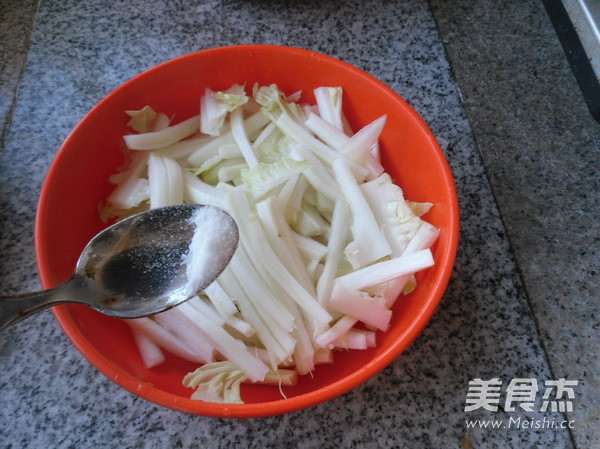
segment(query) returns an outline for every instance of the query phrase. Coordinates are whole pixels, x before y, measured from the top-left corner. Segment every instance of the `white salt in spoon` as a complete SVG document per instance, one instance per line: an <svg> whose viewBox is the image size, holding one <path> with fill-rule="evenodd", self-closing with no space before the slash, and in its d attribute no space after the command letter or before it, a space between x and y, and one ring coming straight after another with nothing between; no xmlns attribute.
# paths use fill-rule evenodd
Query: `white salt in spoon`
<svg viewBox="0 0 600 449"><path fill-rule="evenodd" d="M44 291L0 298L0 330L49 307L65 303L81 303L104 314L120 318L134 318L151 315L172 308L200 292L214 281L228 265L237 247L239 236L236 224L230 215L216 207L201 205L179 205L150 210L125 219L104 230L91 240L81 254L74 274L69 281L55 288Z"/></svg>

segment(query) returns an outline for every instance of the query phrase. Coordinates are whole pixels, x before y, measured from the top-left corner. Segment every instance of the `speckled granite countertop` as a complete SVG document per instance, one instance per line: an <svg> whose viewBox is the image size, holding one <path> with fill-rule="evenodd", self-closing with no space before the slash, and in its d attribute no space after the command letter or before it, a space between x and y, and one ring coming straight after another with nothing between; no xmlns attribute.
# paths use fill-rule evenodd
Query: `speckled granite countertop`
<svg viewBox="0 0 600 449"><path fill-rule="evenodd" d="M0 333L0 448L196 447L419 448L600 448L599 425L598 251L598 168L600 129L589 116L540 2L464 1L226 1L40 1L7 0L1 4L0 109L3 141L0 170L0 295L39 289L34 253L33 230L37 198L45 173L63 139L87 110L116 86L141 71L170 58L204 48L243 43L283 44L319 51L349 62L381 79L399 93L422 115L437 137L454 171L461 204L462 234L455 270L445 298L429 325L409 349L385 370L349 393L317 407L274 418L238 421L190 416L156 406L117 387L87 363L65 337L48 311ZM469 380L502 378L505 388L512 379L577 380L572 413L542 412L539 400L532 411L464 411ZM540 426L492 429L466 423L478 420L506 423L520 419ZM559 428L563 421L571 422L571 429Z"/></svg>

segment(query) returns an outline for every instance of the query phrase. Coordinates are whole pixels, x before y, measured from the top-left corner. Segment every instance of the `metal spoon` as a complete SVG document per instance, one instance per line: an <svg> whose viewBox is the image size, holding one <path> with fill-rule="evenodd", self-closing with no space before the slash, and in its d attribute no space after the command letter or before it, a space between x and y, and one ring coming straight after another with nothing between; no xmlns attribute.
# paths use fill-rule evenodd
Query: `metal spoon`
<svg viewBox="0 0 600 449"><path fill-rule="evenodd" d="M218 254L211 255L208 271L199 284L193 286L198 290L190 294L186 272L186 260L194 232L202 232L202 221L196 225L192 219L201 208L213 207L202 205L179 205L155 209L132 216L117 223L101 232L89 242L80 256L74 275L65 283L55 288L44 291L0 298L0 330L49 307L64 303L78 303L86 305L106 315L122 318L134 318L151 315L173 307L183 302L212 283L226 267L236 250L239 236L237 227L233 219L221 209L213 208L220 216L221 228L215 233L210 234L211 244L218 244Z"/></svg>

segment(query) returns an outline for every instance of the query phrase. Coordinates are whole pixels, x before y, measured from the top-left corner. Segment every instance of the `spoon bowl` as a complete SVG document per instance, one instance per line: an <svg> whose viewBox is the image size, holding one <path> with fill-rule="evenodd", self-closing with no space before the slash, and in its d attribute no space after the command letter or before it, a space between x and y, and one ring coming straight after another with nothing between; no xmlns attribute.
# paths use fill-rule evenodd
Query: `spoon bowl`
<svg viewBox="0 0 600 449"><path fill-rule="evenodd" d="M104 314L119 318L136 318L155 314L180 304L204 289L218 277L228 264L236 249L239 237L237 226L229 214L213 206L187 204L154 209L131 216L109 227L95 236L83 250L73 275L67 282L55 288L39 292L0 298L0 330L50 306L71 302L84 304ZM190 273L188 266L191 256L202 259L202 273ZM202 241L209 250L201 254L195 254L192 239L195 244Z"/></svg>

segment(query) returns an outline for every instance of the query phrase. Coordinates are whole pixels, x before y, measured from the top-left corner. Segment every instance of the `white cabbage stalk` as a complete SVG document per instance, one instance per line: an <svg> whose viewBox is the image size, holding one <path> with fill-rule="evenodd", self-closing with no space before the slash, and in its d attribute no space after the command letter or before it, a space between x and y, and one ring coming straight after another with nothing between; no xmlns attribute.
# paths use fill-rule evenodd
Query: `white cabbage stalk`
<svg viewBox="0 0 600 449"><path fill-rule="evenodd" d="M157 208L179 204L183 203L184 192L182 167L172 158L150 154L148 161L148 173L150 206L152 208Z"/></svg>
<svg viewBox="0 0 600 449"><path fill-rule="evenodd" d="M376 346L376 333L373 331L351 329L336 340L333 343L334 348L345 349L365 350Z"/></svg>
<svg viewBox="0 0 600 449"><path fill-rule="evenodd" d="M165 361L165 357L159 346L156 342L134 326L130 326L132 331L133 336L138 347L145 366L149 368L159 365Z"/></svg>
<svg viewBox="0 0 600 449"><path fill-rule="evenodd" d="M350 138L342 145L338 149L339 152L350 159L360 164L366 164L371 154L371 149L375 146L384 127L387 119L385 115L378 119L363 128Z"/></svg>
<svg viewBox="0 0 600 449"><path fill-rule="evenodd" d="M384 298L378 297L373 297L366 292L347 287L343 282L335 282L331 296L328 302L328 306L332 309L355 318L368 325L383 331L387 330L392 315L392 311L387 307Z"/></svg>
<svg viewBox="0 0 600 449"><path fill-rule="evenodd" d="M360 189L367 201L380 227L383 231L392 248L394 258L401 255L423 221L415 214L407 202L405 201L402 189L398 186L392 183L391 177L386 173L375 179L362 184Z"/></svg>
<svg viewBox="0 0 600 449"><path fill-rule="evenodd" d="M121 173L116 186L107 199L108 202L117 208L126 210L138 207L141 203L148 200L150 196L149 181L144 175L147 168L149 154L146 152L136 152L133 156L129 169Z"/></svg>
<svg viewBox="0 0 600 449"><path fill-rule="evenodd" d="M128 149L135 150L153 150L162 148L175 143L196 133L199 129L199 116L194 116L175 125L156 131L152 131L139 134L131 134L123 136Z"/></svg>
<svg viewBox="0 0 600 449"><path fill-rule="evenodd" d="M249 382L277 385L295 385L299 375L312 375L318 364L334 362L336 350L363 350L376 346L376 333L388 329L395 298L416 288L415 273L434 264L430 249L441 231L424 220L432 204L406 201L401 188L393 184L381 165L379 139L387 121L384 115L353 133L343 112L343 89L336 87L315 88L316 105L300 104L302 92L286 96L276 85L254 86L250 98L242 85L236 85L219 93L207 89L201 99L200 114L171 126L168 116L149 107L128 112L134 133L123 137L128 148L137 150L128 168L110 178L116 185L104 212L123 216L138 210L182 203L197 203L215 206L230 213L237 222L241 241L230 264L214 283L184 304L153 317L128 321L145 363L150 368L165 359L162 349L203 366L186 376L183 383L196 391L191 396L201 401L243 403L243 384Z"/></svg>
<svg viewBox="0 0 600 449"><path fill-rule="evenodd" d="M213 136L220 135L228 113L233 111L248 102L248 98L242 85L236 84L224 91L215 92L207 88L201 99L200 106L201 111L200 118L200 129L202 133Z"/></svg>
<svg viewBox="0 0 600 449"><path fill-rule="evenodd" d="M340 87L317 87L314 91L320 117L327 122L340 131L344 129L342 117L342 103L343 89Z"/></svg>
<svg viewBox="0 0 600 449"><path fill-rule="evenodd" d="M346 248L346 256L355 268L363 267L391 254L391 248L375 218L374 214L363 194L348 164L346 159L340 157L333 163L333 172L343 194L352 212L353 220L351 227L353 240Z"/></svg>
<svg viewBox="0 0 600 449"><path fill-rule="evenodd" d="M231 143L236 143L232 132L230 129L196 149L187 159L188 165L192 167L198 167L207 159L217 154L220 147L224 144ZM244 129L249 135L261 129L269 123L268 118L264 116L261 112L257 112L244 120Z"/></svg>
<svg viewBox="0 0 600 449"><path fill-rule="evenodd" d="M274 163L261 163L249 168L241 170L241 179L245 189L251 193L256 199L261 198L270 191L286 181L295 175L301 173L312 166L308 161L298 161L288 158L282 158Z"/></svg>

